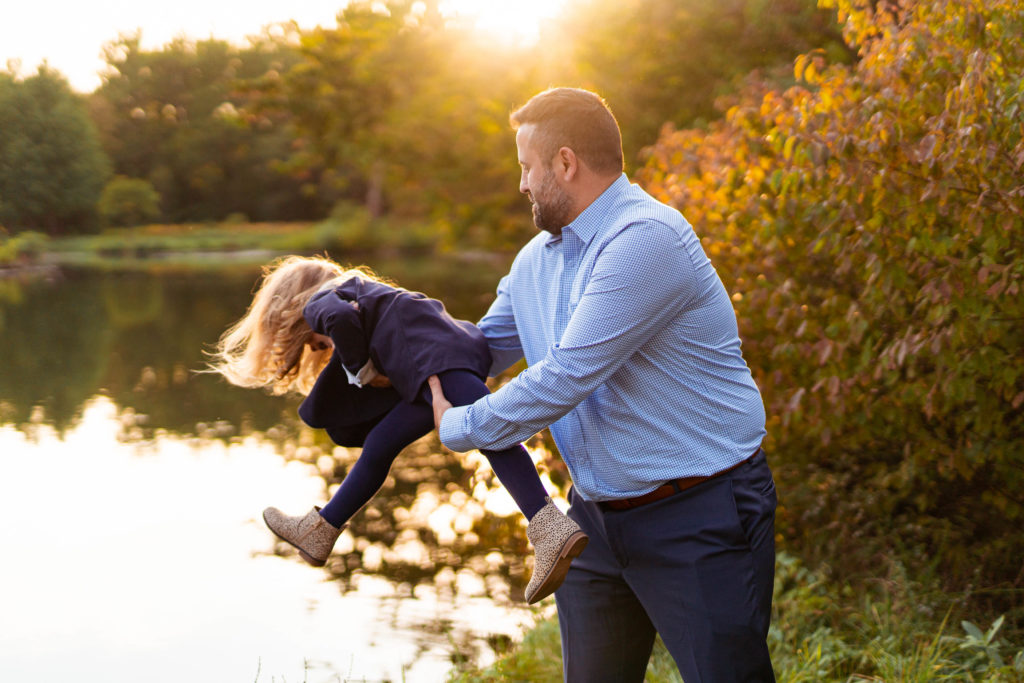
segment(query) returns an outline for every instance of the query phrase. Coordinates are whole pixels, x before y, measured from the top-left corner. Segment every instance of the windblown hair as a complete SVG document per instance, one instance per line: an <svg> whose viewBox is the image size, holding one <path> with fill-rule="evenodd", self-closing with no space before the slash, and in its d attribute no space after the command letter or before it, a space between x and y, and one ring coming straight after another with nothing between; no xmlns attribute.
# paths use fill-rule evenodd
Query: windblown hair
<svg viewBox="0 0 1024 683"><path fill-rule="evenodd" d="M250 388L267 387L276 395L294 391L307 395L319 374L330 358L331 349L315 351L308 345L313 333L303 316L303 309L311 297L327 283L334 281L339 285L354 277L377 279L369 270L347 269L327 258L288 256L263 267L262 280L245 315L223 333L208 365L209 371L221 374L232 384Z"/></svg>
<svg viewBox="0 0 1024 683"><path fill-rule="evenodd" d="M510 115L510 123L514 131L527 124L536 125L533 139L542 158L547 164L563 146L573 150L578 158L597 173L621 173L624 169L621 136L617 121L606 102L595 93L583 89L559 87L547 90L535 95L524 105Z"/></svg>

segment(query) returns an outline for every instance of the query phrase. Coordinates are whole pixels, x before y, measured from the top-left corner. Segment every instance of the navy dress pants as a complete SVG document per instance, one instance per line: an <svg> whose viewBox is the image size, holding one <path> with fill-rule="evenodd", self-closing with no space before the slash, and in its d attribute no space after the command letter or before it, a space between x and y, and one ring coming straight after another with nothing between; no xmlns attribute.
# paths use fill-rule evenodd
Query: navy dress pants
<svg viewBox="0 0 1024 683"><path fill-rule="evenodd" d="M555 593L560 624L565 681L573 683L642 682L656 635L660 634L686 683L759 683L775 681L766 641L770 618L775 563L774 520L777 499L771 472L762 451L740 467L662 500L623 511L607 510L571 491L569 514L591 538L585 551L574 561L563 585Z"/></svg>

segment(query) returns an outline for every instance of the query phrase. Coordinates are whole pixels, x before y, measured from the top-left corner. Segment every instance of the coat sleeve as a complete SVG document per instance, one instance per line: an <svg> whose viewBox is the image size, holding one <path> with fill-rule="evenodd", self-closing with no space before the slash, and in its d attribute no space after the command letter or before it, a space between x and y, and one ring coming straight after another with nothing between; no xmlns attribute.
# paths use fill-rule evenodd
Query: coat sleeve
<svg viewBox="0 0 1024 683"><path fill-rule="evenodd" d="M361 312L352 301L344 298L335 290L328 290L314 295L305 306L303 313L306 320L314 332L330 337L334 345L335 352L339 357L350 379L361 376L368 380L370 378L365 370L370 362L368 336L364 328ZM360 381L352 382L361 385Z"/></svg>

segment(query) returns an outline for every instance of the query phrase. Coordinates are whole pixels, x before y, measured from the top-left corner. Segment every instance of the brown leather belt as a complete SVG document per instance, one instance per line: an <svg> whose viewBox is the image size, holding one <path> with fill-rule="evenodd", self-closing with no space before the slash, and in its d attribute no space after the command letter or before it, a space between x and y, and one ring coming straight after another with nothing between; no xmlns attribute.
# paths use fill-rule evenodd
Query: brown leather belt
<svg viewBox="0 0 1024 683"><path fill-rule="evenodd" d="M638 507L663 499L729 472L751 461L761 451L760 446L752 455L736 464L718 472L712 475L687 477L679 478L668 482L646 494L636 497L597 502L600 508L607 510L626 510Z"/></svg>

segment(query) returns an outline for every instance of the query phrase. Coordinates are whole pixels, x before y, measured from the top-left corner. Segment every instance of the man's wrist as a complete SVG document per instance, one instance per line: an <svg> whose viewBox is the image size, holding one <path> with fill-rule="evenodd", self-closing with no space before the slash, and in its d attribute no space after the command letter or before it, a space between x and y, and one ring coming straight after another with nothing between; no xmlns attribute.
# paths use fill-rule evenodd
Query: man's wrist
<svg viewBox="0 0 1024 683"><path fill-rule="evenodd" d="M450 450L457 452L462 452L474 449L475 445L471 441L468 434L464 433L462 426L465 421L465 416L469 406L460 406L447 409L443 414L438 432L441 442Z"/></svg>

